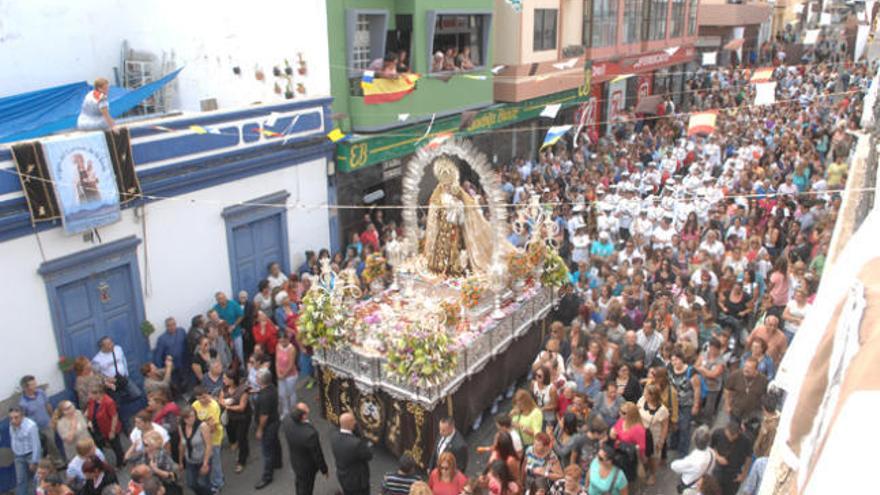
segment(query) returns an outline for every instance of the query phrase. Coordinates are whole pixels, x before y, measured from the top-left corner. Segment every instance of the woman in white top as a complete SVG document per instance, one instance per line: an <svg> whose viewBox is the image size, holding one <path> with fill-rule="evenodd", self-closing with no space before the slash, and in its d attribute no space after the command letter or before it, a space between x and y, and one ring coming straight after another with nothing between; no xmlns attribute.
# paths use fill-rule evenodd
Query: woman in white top
<svg viewBox="0 0 880 495"><path fill-rule="evenodd" d="M143 410L135 416L134 423L135 426L130 435L131 445L123 457L127 461L143 453L144 449L143 436L151 431L157 431L163 439L163 445L167 446L170 438L168 433L162 426L152 422L152 415L148 410Z"/></svg>
<svg viewBox="0 0 880 495"><path fill-rule="evenodd" d="M86 95L81 106L81 111L77 121L77 128L81 130L114 129L115 123L109 113L109 104L108 100L109 86L108 80L104 78L97 78L94 82L94 89Z"/></svg>
<svg viewBox="0 0 880 495"><path fill-rule="evenodd" d="M70 460L77 455L76 448L76 443L83 439L91 438L86 420L83 414L74 407L73 403L67 400L63 400L59 404L53 416L53 421L55 426L55 430L63 441L66 460Z"/></svg>
<svg viewBox="0 0 880 495"><path fill-rule="evenodd" d="M276 262L272 262L268 267L268 272L267 279L269 283L270 291L282 286L289 278L281 271L280 265Z"/></svg>
<svg viewBox="0 0 880 495"><path fill-rule="evenodd" d="M711 436L709 428L704 425L697 428L694 432L693 437L694 449L686 456L671 463L670 468L675 472L681 476L681 484L685 489L693 487L702 476L711 472L715 465L715 453L709 446Z"/></svg>
<svg viewBox="0 0 880 495"><path fill-rule="evenodd" d="M653 382L645 387L644 395L639 399L637 406L643 426L650 431L653 437L653 451L647 461L647 469L648 473L647 486L653 486L656 481L656 473L668 432L670 415L668 409L663 405L660 395L660 390Z"/></svg>
<svg viewBox="0 0 880 495"><path fill-rule="evenodd" d="M786 305L782 315L782 319L784 323L783 328L783 332L786 336L790 345L805 316L808 307L806 289L803 287L799 287L795 290L794 297Z"/></svg>

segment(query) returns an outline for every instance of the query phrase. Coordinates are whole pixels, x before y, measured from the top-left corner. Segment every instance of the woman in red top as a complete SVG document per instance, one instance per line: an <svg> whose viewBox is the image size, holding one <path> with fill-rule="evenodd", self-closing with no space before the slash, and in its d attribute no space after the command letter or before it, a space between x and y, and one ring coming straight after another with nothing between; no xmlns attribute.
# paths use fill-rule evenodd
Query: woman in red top
<svg viewBox="0 0 880 495"><path fill-rule="evenodd" d="M455 458L452 453L447 451L442 453L439 457L437 467L430 473L428 483L433 495L459 495L469 480L457 467Z"/></svg>
<svg viewBox="0 0 880 495"><path fill-rule="evenodd" d="M121 444L120 435L122 428L122 424L118 415L116 403L105 391L103 385L97 385L89 392L89 400L85 411L89 429L93 436L98 447L104 448L109 444L112 448L116 457L116 467L122 467L124 462L124 451Z"/></svg>
<svg viewBox="0 0 880 495"><path fill-rule="evenodd" d="M278 338L278 329L262 310L258 310L256 322L252 329L252 333L254 342L261 345L266 352L274 356Z"/></svg>
<svg viewBox="0 0 880 495"><path fill-rule="evenodd" d="M645 457L646 441L646 432L641 420L637 405L631 402L625 402L620 409L620 418L614 425L610 434L611 438L618 442L629 443L637 446L640 457L643 461Z"/></svg>

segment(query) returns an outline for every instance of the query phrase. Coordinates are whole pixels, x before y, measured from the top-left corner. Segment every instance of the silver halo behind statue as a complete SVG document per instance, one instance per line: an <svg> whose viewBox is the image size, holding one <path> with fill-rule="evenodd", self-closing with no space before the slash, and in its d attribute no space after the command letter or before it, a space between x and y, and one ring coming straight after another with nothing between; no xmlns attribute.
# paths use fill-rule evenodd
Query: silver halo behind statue
<svg viewBox="0 0 880 495"><path fill-rule="evenodd" d="M480 185L485 193L490 215L488 221L493 231L496 246L501 246L507 237L507 213L504 204L505 197L498 179L485 155L478 151L470 142L462 140L449 140L438 147L422 147L408 163L402 183L402 203L404 207L402 214L407 255L415 257L419 252L419 238L418 215L419 202L420 185L426 171L436 159L445 155L454 157L468 164L479 177ZM505 262L502 258L503 253L501 249L493 249L491 266L500 271Z"/></svg>

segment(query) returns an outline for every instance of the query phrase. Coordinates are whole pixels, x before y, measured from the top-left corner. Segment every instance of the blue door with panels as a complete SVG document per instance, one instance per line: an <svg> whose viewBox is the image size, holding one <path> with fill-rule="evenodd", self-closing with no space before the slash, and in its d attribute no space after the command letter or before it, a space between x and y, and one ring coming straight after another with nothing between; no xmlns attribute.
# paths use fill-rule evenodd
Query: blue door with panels
<svg viewBox="0 0 880 495"><path fill-rule="evenodd" d="M222 212L226 222L233 295L245 289L251 297L256 293L259 282L267 277L267 268L270 263L278 262L285 273L290 273L286 209L284 205L288 196L285 191L253 200L247 203L227 208Z"/></svg>
<svg viewBox="0 0 880 495"><path fill-rule="evenodd" d="M130 376L137 381L141 381L140 366L148 358L148 344L140 329L144 316L136 254L135 250L140 241L133 236L89 250L45 263L40 267L39 272L45 279L59 353L71 359L81 355L90 359L97 353L97 341L103 336L109 336L124 349Z"/></svg>
<svg viewBox="0 0 880 495"><path fill-rule="evenodd" d="M63 355L73 357L81 355L91 357L96 353L96 342L103 336L109 336L125 350L130 372L133 378L140 376L139 370L144 354L144 339L140 329L140 323L136 307L131 272L128 266L119 266L75 280L57 287L57 309L62 336L61 346Z"/></svg>
<svg viewBox="0 0 880 495"><path fill-rule="evenodd" d="M275 262L283 263L283 247L286 242L282 237L281 218L280 213L269 217L238 226L233 229L233 241L235 248L234 266L238 274L239 284L235 290L246 290L251 294L255 294L259 281L266 278L268 264Z"/></svg>

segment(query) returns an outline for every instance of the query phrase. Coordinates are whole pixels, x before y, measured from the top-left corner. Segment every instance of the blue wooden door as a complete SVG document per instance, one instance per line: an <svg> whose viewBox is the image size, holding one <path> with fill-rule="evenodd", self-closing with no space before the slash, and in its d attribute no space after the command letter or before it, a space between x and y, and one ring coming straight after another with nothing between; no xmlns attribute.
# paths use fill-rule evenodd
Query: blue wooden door
<svg viewBox="0 0 880 495"><path fill-rule="evenodd" d="M233 288L236 294L241 290L246 290L251 296L256 293L259 281L267 277L267 268L270 263L277 262L281 264L283 270L288 270L287 261L284 256L286 240L282 223L282 215L278 214L236 226L232 230L234 251L229 255L233 257L232 264L236 273L233 276Z"/></svg>
<svg viewBox="0 0 880 495"><path fill-rule="evenodd" d="M97 353L97 340L105 335L111 337L125 352L131 377L138 381L142 380L139 369L147 356L147 349L145 339L141 333L136 301L138 296L129 265L122 265L81 278L58 286L56 290L58 321L60 325L62 353L70 358L82 355L90 359Z"/></svg>

